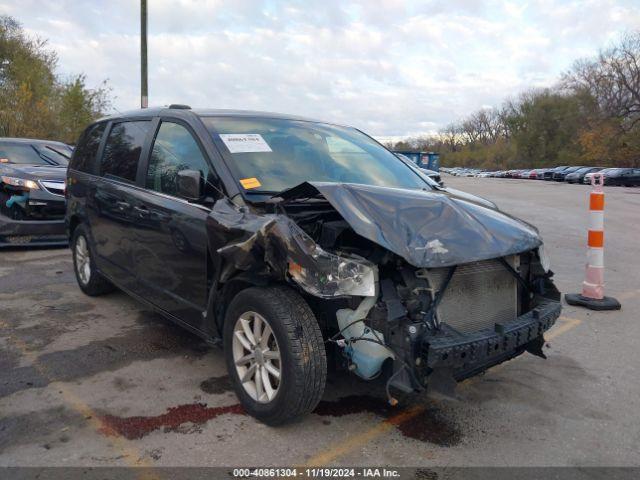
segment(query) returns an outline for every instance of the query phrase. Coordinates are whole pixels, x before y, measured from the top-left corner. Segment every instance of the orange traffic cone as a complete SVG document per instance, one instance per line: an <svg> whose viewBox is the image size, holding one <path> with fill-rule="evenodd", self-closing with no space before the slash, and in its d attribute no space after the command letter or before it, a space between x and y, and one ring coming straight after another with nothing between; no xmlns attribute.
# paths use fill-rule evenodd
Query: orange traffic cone
<svg viewBox="0 0 640 480"><path fill-rule="evenodd" d="M596 173L591 176L592 191L590 195L590 225L588 233L588 251L585 277L581 294L566 294L565 299L568 304L586 307L593 310L617 310L621 308L620 304L615 298L604 296L604 257L603 253L604 239L604 194L603 190L604 178L603 173Z"/></svg>

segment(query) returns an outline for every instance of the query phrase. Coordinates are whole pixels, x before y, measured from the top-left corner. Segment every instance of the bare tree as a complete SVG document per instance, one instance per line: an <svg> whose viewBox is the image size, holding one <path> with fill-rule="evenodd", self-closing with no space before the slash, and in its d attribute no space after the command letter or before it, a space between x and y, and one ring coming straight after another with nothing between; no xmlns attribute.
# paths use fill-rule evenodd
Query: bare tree
<svg viewBox="0 0 640 480"><path fill-rule="evenodd" d="M620 44L601 52L595 60L581 60L576 62L571 71L562 76L561 87L574 92L587 92L595 98L603 116L616 117L623 120L621 125L626 132L634 128L640 121L640 32L624 35Z"/></svg>

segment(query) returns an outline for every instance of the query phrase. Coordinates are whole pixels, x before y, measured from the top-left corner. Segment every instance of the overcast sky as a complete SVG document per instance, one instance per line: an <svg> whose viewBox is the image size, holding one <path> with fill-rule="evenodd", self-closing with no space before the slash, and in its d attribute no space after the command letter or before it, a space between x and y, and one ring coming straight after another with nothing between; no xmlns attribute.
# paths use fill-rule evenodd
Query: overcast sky
<svg viewBox="0 0 640 480"><path fill-rule="evenodd" d="M530 87L551 85L576 58L594 55L602 47L617 39L624 30L640 29L640 0L604 0L570 1L535 0L519 2L464 0L403 2L395 0L339 1L149 0L149 103L153 106L179 102L201 107L251 109L291 113L357 126L377 136L415 135L434 131L476 109L500 104L505 98ZM139 0L73 1L0 0L0 12L17 18L29 33L45 37L60 56L59 70L62 75L85 72L91 87L107 79L113 90L115 108L121 111L139 107Z"/></svg>

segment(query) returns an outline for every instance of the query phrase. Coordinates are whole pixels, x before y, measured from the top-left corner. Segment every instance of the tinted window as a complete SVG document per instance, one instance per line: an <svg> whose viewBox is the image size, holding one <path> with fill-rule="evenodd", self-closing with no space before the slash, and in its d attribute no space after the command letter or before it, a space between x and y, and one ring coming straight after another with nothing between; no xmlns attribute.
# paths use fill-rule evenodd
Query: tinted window
<svg viewBox="0 0 640 480"><path fill-rule="evenodd" d="M177 175L180 170L196 170L201 172L202 178L206 179L209 174L209 167L196 141L186 128L178 124L167 122L163 122L160 127L155 140L146 177L146 187L170 195L177 195Z"/></svg>
<svg viewBox="0 0 640 480"><path fill-rule="evenodd" d="M102 136L106 127L106 123L101 123L89 127L82 135L75 150L70 164L70 168L80 171L87 172L91 171L91 167L94 160L95 160Z"/></svg>
<svg viewBox="0 0 640 480"><path fill-rule="evenodd" d="M40 155L36 149L31 144L16 144L0 143L0 163L22 164L31 165L52 165L52 162L48 161Z"/></svg>
<svg viewBox="0 0 640 480"><path fill-rule="evenodd" d="M322 181L354 183L381 186L420 189L429 187L428 183L400 159L372 139L354 129L313 122L264 118L203 117L228 165L244 189L256 192L278 192L295 186L305 181Z"/></svg>
<svg viewBox="0 0 640 480"><path fill-rule="evenodd" d="M127 122L117 123L113 125L108 137L101 164L100 175L107 177L114 177L132 182L135 182L138 163L150 121L133 121Z"/></svg>

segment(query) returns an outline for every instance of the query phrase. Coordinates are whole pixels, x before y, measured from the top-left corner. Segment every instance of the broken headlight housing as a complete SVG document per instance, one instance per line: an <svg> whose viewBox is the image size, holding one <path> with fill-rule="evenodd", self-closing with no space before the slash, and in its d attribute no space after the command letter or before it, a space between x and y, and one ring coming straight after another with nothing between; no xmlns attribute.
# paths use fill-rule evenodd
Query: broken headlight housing
<svg viewBox="0 0 640 480"><path fill-rule="evenodd" d="M288 271L291 278L310 294L321 297L360 296L375 296L375 283L374 266L364 259L339 256L325 251L316 245L310 257L314 260L313 265L303 265L294 261L289 260Z"/></svg>
<svg viewBox="0 0 640 480"><path fill-rule="evenodd" d="M544 247L544 245L540 245L538 248L538 255L540 260L540 264L545 272L548 272L550 269L550 265L551 263L550 258Z"/></svg>
<svg viewBox="0 0 640 480"><path fill-rule="evenodd" d="M38 185L35 181L18 178L17 177L1 176L0 178L4 184L11 186L31 190L35 190L40 189Z"/></svg>

